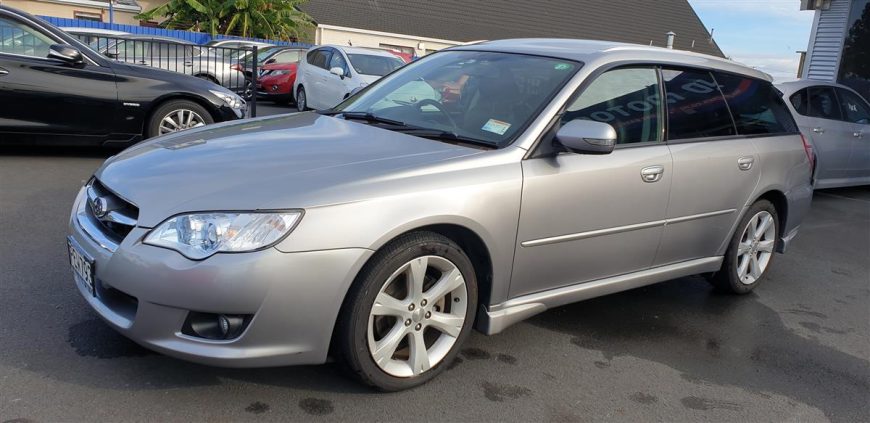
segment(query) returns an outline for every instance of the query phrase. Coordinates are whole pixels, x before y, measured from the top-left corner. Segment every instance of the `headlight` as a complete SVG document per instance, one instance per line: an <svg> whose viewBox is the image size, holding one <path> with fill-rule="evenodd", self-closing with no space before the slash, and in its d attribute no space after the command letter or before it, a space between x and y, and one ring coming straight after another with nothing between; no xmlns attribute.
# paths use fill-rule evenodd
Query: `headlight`
<svg viewBox="0 0 870 423"><path fill-rule="evenodd" d="M145 237L144 243L176 250L187 257L196 260L204 259L218 252L247 252L269 247L277 243L295 227L302 215L302 211L289 211L285 212L250 212L246 213L222 212L186 214L173 217L160 224Z"/></svg>
<svg viewBox="0 0 870 423"><path fill-rule="evenodd" d="M239 109L244 106L245 102L242 98L235 94L221 91L213 90L209 90L211 93L221 99L225 104L233 109Z"/></svg>

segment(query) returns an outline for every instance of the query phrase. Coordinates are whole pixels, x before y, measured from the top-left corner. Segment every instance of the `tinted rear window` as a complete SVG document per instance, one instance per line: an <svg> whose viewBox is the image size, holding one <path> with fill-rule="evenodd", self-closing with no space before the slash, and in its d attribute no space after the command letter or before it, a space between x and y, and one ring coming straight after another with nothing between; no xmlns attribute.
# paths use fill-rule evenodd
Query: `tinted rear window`
<svg viewBox="0 0 870 423"><path fill-rule="evenodd" d="M668 139L673 140L736 135L734 125L726 103L710 73L705 71L663 69L662 74L665 86L668 106Z"/></svg>
<svg viewBox="0 0 870 423"><path fill-rule="evenodd" d="M790 133L798 132L795 123L783 101L780 94L769 82L760 80L722 73L715 73L714 75L726 99L735 122L738 135L748 135Z"/></svg>
<svg viewBox="0 0 870 423"><path fill-rule="evenodd" d="M391 57L360 54L348 54L349 59L356 72L360 74L366 75L383 76L404 65L406 63L397 57Z"/></svg>

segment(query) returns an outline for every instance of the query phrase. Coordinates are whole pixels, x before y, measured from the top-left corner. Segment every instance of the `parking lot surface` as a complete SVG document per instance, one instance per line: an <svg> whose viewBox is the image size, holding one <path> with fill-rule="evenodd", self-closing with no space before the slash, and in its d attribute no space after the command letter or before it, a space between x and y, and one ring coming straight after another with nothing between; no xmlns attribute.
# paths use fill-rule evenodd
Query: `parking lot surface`
<svg viewBox="0 0 870 423"><path fill-rule="evenodd" d="M763 283L754 293L741 297L715 294L701 277L689 277L550 310L491 338L474 333L450 369L432 382L412 391L388 394L374 392L341 375L336 365L258 369L223 369L197 365L153 353L116 334L89 309L74 287L67 259L65 237L70 206L79 187L111 152L75 149L0 149L0 421L183 421L226 420L535 421L866 421L870 418L870 188L817 191L811 212L789 254L777 256ZM287 110L260 105L261 115Z"/></svg>

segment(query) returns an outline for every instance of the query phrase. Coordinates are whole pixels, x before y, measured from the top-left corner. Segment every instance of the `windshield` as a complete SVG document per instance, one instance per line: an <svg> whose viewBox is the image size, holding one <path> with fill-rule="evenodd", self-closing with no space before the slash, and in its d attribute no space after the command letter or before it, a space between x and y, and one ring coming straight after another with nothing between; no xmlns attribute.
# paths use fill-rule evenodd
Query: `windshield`
<svg viewBox="0 0 870 423"><path fill-rule="evenodd" d="M336 107L334 112L361 113L401 122L407 126L442 131L464 138L477 140L496 147L508 145L583 65L574 61L518 54L471 51L446 51L433 54L410 64Z"/></svg>
<svg viewBox="0 0 870 423"><path fill-rule="evenodd" d="M357 73L364 75L383 76L404 65L404 61L397 57L391 57L360 54L347 54L351 64Z"/></svg>

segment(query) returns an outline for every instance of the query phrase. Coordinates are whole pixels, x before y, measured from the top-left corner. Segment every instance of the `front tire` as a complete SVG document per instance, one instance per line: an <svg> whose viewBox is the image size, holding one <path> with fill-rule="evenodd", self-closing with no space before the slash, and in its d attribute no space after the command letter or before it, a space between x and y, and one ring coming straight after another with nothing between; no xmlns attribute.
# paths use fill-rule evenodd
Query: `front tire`
<svg viewBox="0 0 870 423"><path fill-rule="evenodd" d="M773 260L777 240L780 232L778 214L773 204L766 200L759 200L750 207L740 222L730 242L726 252L722 267L709 281L720 291L736 294L747 294L760 284L765 271L769 268Z"/></svg>
<svg viewBox="0 0 870 423"><path fill-rule="evenodd" d="M378 251L360 273L345 300L336 330L335 351L340 361L351 374L363 382L383 391L397 391L418 386L437 376L453 360L470 333L477 305L477 284L472 263L458 245L444 236L430 232L418 232L402 236Z"/></svg>
<svg viewBox="0 0 870 423"><path fill-rule="evenodd" d="M214 123L214 119L206 109L197 103L187 100L171 100L159 106L152 114L146 128L146 135L148 139L154 137Z"/></svg>

